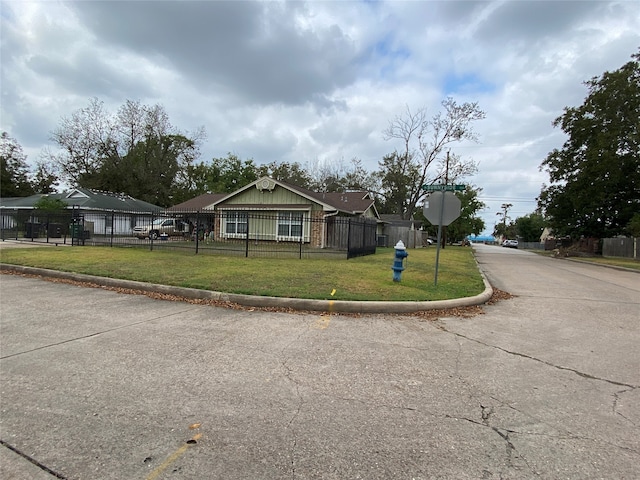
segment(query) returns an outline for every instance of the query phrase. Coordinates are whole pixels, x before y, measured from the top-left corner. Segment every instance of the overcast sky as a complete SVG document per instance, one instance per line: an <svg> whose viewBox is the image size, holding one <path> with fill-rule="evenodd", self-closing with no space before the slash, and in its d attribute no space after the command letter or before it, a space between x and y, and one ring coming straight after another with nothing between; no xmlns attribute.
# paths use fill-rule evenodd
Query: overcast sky
<svg viewBox="0 0 640 480"><path fill-rule="evenodd" d="M479 173L467 181L483 189L481 197L488 206L482 215L491 233L502 203L511 203L512 219L533 212L546 174L538 169L548 152L563 145L564 135L551 124L566 106L579 106L587 95L583 81L621 67L640 46L640 1L557 1L411 1L252 2L244 1L1 1L1 92L0 128L18 140L31 162L35 162L62 118L87 105L96 96L113 114L127 99L164 106L174 126L187 133L203 126L207 134L200 161L232 153L260 164L278 161L305 163L360 159L369 171L377 170L380 158L402 146L384 140L382 132L396 115L425 106L430 117L439 111L441 101L450 95L458 102L478 102L487 117L475 125L481 143L452 146L452 153L479 162Z"/></svg>

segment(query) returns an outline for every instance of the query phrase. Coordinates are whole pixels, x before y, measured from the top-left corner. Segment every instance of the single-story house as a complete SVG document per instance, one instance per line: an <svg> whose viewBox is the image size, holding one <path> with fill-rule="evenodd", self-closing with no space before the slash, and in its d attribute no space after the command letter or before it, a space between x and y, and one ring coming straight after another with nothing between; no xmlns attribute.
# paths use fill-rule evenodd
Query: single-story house
<svg viewBox="0 0 640 480"><path fill-rule="evenodd" d="M209 224L205 227L217 239L222 240L247 237L247 231L251 240L288 241L303 242L319 247L325 247L328 231L332 225L332 217L365 218L377 223L381 221L374 204L374 197L368 192L363 191L351 192L315 192L268 177L263 177L229 194L205 194L172 207L168 210L176 214L191 210L216 213L209 217Z"/></svg>
<svg viewBox="0 0 640 480"><path fill-rule="evenodd" d="M127 195L82 188L74 188L66 193L38 194L26 197L0 198L0 210L2 214L2 228L14 228L17 214L28 217L30 222L37 223L44 222L45 218L37 218L34 209L37 202L44 197L63 200L68 205L67 209L82 214L83 218L84 228L92 234L126 234L130 233L139 216L147 215L151 212L160 212L163 208Z"/></svg>

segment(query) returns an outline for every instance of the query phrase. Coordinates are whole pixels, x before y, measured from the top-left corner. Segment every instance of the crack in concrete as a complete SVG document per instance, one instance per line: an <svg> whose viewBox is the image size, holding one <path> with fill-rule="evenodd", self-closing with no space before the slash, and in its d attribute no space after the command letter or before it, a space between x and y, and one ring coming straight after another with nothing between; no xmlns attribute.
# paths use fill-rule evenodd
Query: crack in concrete
<svg viewBox="0 0 640 480"><path fill-rule="evenodd" d="M488 418L490 414L481 422L465 417L456 417L446 414L445 413L445 418L457 420L463 420L482 427L490 429L501 437L505 442L505 448L506 462L509 467L517 467L514 463L514 455L521 460L533 474L537 475L539 474L521 453L517 449L509 437L510 433L519 433L512 430L492 426L488 424ZM484 407L482 407L484 413Z"/></svg>
<svg viewBox="0 0 640 480"><path fill-rule="evenodd" d="M492 406L488 407L486 407L482 405L480 405L481 409L481 413L482 423L488 426L491 415L494 413L494 409Z"/></svg>
<svg viewBox="0 0 640 480"><path fill-rule="evenodd" d="M630 423L634 426L639 426L635 422L618 411L618 404L620 400L620 396L624 394L636 390L633 388L627 388L613 393L614 400L613 401L612 410L614 414L621 417Z"/></svg>
<svg viewBox="0 0 640 480"><path fill-rule="evenodd" d="M534 432L529 432L517 430L511 428L497 427L484 422L479 421L466 417L458 417L446 414L445 413L445 418L457 420L463 420L479 426L490 428L497 433L504 439L509 441L513 447L513 444L508 436L512 434L536 437L544 437L559 440L578 440L587 441L599 444L606 444L621 450L627 451L634 454L640 454L639 451L624 445L620 445L601 439L596 439L591 437L580 435L576 435L568 431L566 434L554 434ZM519 452L519 456L526 462L526 461Z"/></svg>
<svg viewBox="0 0 640 480"><path fill-rule="evenodd" d="M296 420L300 414L304 404L304 400L300 390L300 382L293 378L293 370L288 364L290 357L286 353L290 346L297 342L308 333L306 330L301 330L301 332L286 345L282 348L280 356L282 360L280 364L283 370L283 376L295 386L295 390L298 401L297 408L289 420L287 427L292 433L292 438L293 438L290 451L291 459L291 478L295 480L296 476L296 467L295 458L297 446L297 434L294 425Z"/></svg>
<svg viewBox="0 0 640 480"><path fill-rule="evenodd" d="M169 314L135 322L95 332L81 336L37 347L27 350L0 357L0 360L2 360L21 355L62 345L69 343L94 337L115 331L151 322L151 321L160 320L176 316L179 316L191 310L192 308Z"/></svg>
<svg viewBox="0 0 640 480"><path fill-rule="evenodd" d="M292 442L290 452L291 458L290 462L291 466L291 478L296 479L296 470L295 457L297 445L297 434L295 429L293 426L301 411L304 403L302 396L299 389L299 383L292 376L293 371L287 364L288 360L286 357L281 363L284 372L283 374L286 379L294 385L298 402L297 408L289 420L286 428L292 432Z"/></svg>
<svg viewBox="0 0 640 480"><path fill-rule="evenodd" d="M585 373L573 368L554 364L536 357L506 349L499 346L490 344L447 329L444 325L439 324L437 327L442 330L457 337L463 338L469 341L474 342L487 347L496 349L508 354L535 361L548 366L555 368L559 370L568 371L587 379L600 381L608 383L612 385L627 387L630 389L640 388L640 386L617 381L600 377Z"/></svg>
<svg viewBox="0 0 640 480"><path fill-rule="evenodd" d="M67 480L67 477L66 477L60 473L53 470L38 461L5 441L0 439L0 444L18 455L22 457L37 467L49 474L58 479Z"/></svg>

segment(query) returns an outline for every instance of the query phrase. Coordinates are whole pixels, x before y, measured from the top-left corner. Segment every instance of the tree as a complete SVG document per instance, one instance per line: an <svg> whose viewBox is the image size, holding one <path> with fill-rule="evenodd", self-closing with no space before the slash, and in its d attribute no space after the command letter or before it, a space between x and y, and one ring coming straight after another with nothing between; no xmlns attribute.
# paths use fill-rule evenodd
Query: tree
<svg viewBox="0 0 640 480"><path fill-rule="evenodd" d="M35 192L43 194L47 194L55 192L59 183L59 180L50 164L40 159L36 164L35 171L32 178L32 185Z"/></svg>
<svg viewBox="0 0 640 480"><path fill-rule="evenodd" d="M539 242L542 233L546 224L544 217L539 213L532 213L525 216L516 218L515 223L515 227L518 238L521 238L525 242Z"/></svg>
<svg viewBox="0 0 640 480"><path fill-rule="evenodd" d="M60 152L48 154L49 163L57 168L62 178L71 184L83 187L125 193L145 201L165 207L172 204L175 195L183 185L180 171L189 169L200 154L199 146L205 135L202 128L191 134L182 133L171 125L168 115L161 105L148 106L128 99L115 116L109 114L100 100L93 98L87 106L62 119L59 127L52 132L51 138L60 148Z"/></svg>
<svg viewBox="0 0 640 480"><path fill-rule="evenodd" d="M514 237L513 233L514 227L512 223L509 226L506 221L511 218L508 215L508 210L514 205L510 203L503 203L501 206L502 212L497 212L495 215L502 216L502 221L494 226L494 230L493 235L497 237Z"/></svg>
<svg viewBox="0 0 640 480"><path fill-rule="evenodd" d="M207 182L210 166L202 162L187 165L179 171L176 179L176 183L173 195L173 203L178 204L203 194L207 193L211 193L208 187Z"/></svg>
<svg viewBox="0 0 640 480"><path fill-rule="evenodd" d="M472 122L485 118L485 114L476 103L466 102L460 105L453 98L447 98L441 104L443 108L429 120L425 107L414 113L408 107L403 115L395 117L383 133L386 140L398 140L402 142L402 147L382 159L378 173L382 190L377 194L383 198L382 204L391 208L404 219L409 219L415 212L416 206L425 195L421 185L434 183L438 181L454 181L475 172L478 168L472 160L463 161L459 156L448 156L448 163L443 156L443 152L453 143L465 140L478 141L472 127Z"/></svg>
<svg viewBox="0 0 640 480"><path fill-rule="evenodd" d="M259 177L268 176L276 180L304 188L310 189L312 180L307 171L297 162L292 163L284 162L278 162L274 161L266 165L262 165L256 169Z"/></svg>
<svg viewBox="0 0 640 480"><path fill-rule="evenodd" d="M636 213L632 218L627 226L627 232L630 236L635 237L640 237L640 213Z"/></svg>
<svg viewBox="0 0 640 480"><path fill-rule="evenodd" d="M413 162L408 155L402 155L397 152L385 156L379 164L380 168L379 175L382 192L380 196L380 213L394 214L399 214L402 219L409 219L414 209L410 206L412 201L417 198L417 194L413 191L415 186L420 183L422 177L419 166Z"/></svg>
<svg viewBox="0 0 640 480"><path fill-rule="evenodd" d="M34 204L34 208L41 211L49 213L57 213L65 210L69 205L60 198L54 198L47 196L43 196Z"/></svg>
<svg viewBox="0 0 640 480"><path fill-rule="evenodd" d="M635 213L640 210L640 108L640 54L634 54L632 60L613 72L607 72L586 82L588 94L583 104L578 107L565 108L563 114L554 120L553 126L560 128L569 136L561 149L554 149L541 164L541 169L548 171L551 184L543 187L538 202L555 233L559 235L607 237L623 233Z"/></svg>
<svg viewBox="0 0 640 480"><path fill-rule="evenodd" d="M461 201L461 209L460 216L448 226L446 228L448 241L461 241L471 234L480 235L485 228L485 221L476 215L487 206L477 198L483 189L480 188L467 187L464 191L455 193ZM433 233L437 233L437 226Z"/></svg>
<svg viewBox="0 0 640 480"><path fill-rule="evenodd" d="M29 180L29 168L27 164L27 157L24 153L20 144L6 132L0 133L0 192L3 197L22 197L31 195L35 193L32 185Z"/></svg>
<svg viewBox="0 0 640 480"><path fill-rule="evenodd" d="M252 159L242 161L236 154L228 153L228 156L224 158L214 158L207 174L207 179L206 183L209 191L215 193L230 193L258 179L257 169Z"/></svg>
<svg viewBox="0 0 640 480"><path fill-rule="evenodd" d="M47 152L50 161L57 167L62 178L72 184L81 186L81 177L89 177L97 173L104 158L114 153L114 128L103 103L96 98L92 98L88 106L72 113L70 117L63 117L58 128L51 133L51 140L55 142L61 150L59 153Z"/></svg>
<svg viewBox="0 0 640 480"><path fill-rule="evenodd" d="M311 179L309 189L319 192L335 192L358 191L362 190L371 191L375 188L376 178L365 170L360 159L354 157L347 163L344 158L334 161L326 161L322 162L316 159L315 162L310 162L307 166L307 170Z"/></svg>

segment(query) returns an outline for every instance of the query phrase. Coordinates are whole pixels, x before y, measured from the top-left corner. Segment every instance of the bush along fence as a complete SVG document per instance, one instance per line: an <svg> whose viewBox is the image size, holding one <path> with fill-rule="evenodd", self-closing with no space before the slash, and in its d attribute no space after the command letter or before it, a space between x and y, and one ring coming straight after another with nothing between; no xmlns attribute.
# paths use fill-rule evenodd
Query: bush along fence
<svg viewBox="0 0 640 480"><path fill-rule="evenodd" d="M186 250L198 254L220 254L246 256L310 258L314 256L331 255L350 258L375 253L377 240L377 224L374 219L325 215L312 216L306 211L291 211L268 214L256 211L230 210L220 211L119 212L70 210L55 213L32 210L3 210L1 212L1 238L35 242L92 246L121 246L147 248L151 250L162 249Z"/></svg>

